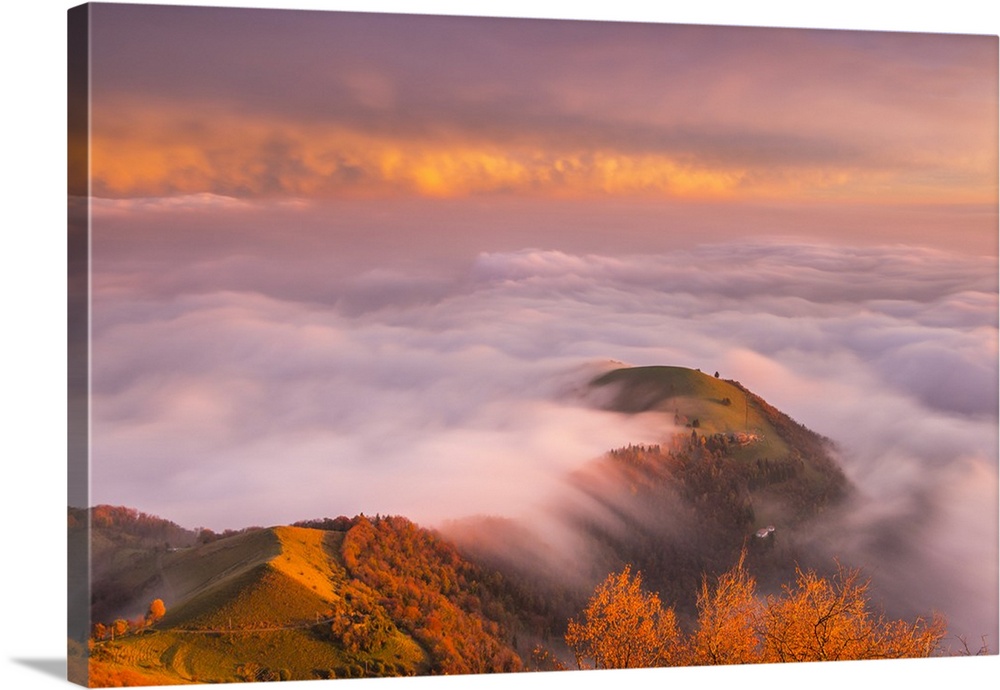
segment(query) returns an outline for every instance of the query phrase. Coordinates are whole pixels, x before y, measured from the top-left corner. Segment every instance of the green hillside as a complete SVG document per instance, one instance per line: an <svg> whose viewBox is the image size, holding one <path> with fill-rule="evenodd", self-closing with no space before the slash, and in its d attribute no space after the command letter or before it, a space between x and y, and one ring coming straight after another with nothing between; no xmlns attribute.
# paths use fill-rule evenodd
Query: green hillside
<svg viewBox="0 0 1000 690"><path fill-rule="evenodd" d="M812 494L829 492L832 496L848 489L846 479L830 457L831 442L796 422L735 381L708 375L698 370L668 366L618 368L594 379L590 384L597 389L608 389L614 394L607 408L629 414L654 411L662 412L668 429L697 439L719 458L745 464L765 461L773 465L792 462L800 479L808 485Z"/></svg>
<svg viewBox="0 0 1000 690"><path fill-rule="evenodd" d="M523 668L507 626L515 617L499 598L498 578L463 560L449 544L403 518L357 517L335 530L289 526L254 530L171 552L156 551L138 565L140 573L117 572L109 574L113 582L145 579L158 585L142 594L164 600L167 614L153 623L133 621L128 630L110 634L114 621L106 621L102 633L95 636L90 664L92 685L133 685L511 671Z"/></svg>
<svg viewBox="0 0 1000 690"><path fill-rule="evenodd" d="M763 456L780 457L788 453L788 446L771 424L770 416L759 405L759 399L735 382L714 377L692 369L669 366L647 366L615 369L591 381L593 387L610 389L614 395L609 409L627 413L662 411L666 416L667 422L686 429L695 429L700 436L740 434L750 434L754 439L752 451L734 445L731 454L735 457Z"/></svg>
<svg viewBox="0 0 1000 690"><path fill-rule="evenodd" d="M595 386L604 386L618 384L622 387L615 405L624 411L636 412L651 409L665 401L677 397L691 397L720 402L726 397L740 394L732 382L705 374L698 370L674 366L640 366L614 369L599 376L590 383Z"/></svg>

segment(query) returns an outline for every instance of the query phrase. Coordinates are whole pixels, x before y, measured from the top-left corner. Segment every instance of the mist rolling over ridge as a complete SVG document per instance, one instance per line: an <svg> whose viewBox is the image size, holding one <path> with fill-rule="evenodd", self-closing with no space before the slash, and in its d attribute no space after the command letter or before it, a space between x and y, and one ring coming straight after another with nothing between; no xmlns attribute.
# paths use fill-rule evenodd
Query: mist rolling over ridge
<svg viewBox="0 0 1000 690"><path fill-rule="evenodd" d="M127 260L107 265L95 285L94 355L95 503L127 503L180 522L219 529L290 522L314 515L402 514L427 525L475 514L530 518L564 487L566 475L609 450L630 443L660 443L675 430L660 416L610 413L580 394L595 375L620 364L676 364L736 379L836 444L840 463L859 493L855 506L813 538L817 549L867 568L901 608L942 606L960 635L995 635L997 529L984 515L995 514L997 495L997 260L912 246L840 247L826 244L750 240L644 255L579 254L537 249L481 253L436 274L420 266L340 273L320 258L300 255L299 292L310 297L297 299L269 277L264 257L242 256L238 273L225 266L181 262L151 281L141 279ZM256 264L263 269L250 286L241 278Z"/></svg>

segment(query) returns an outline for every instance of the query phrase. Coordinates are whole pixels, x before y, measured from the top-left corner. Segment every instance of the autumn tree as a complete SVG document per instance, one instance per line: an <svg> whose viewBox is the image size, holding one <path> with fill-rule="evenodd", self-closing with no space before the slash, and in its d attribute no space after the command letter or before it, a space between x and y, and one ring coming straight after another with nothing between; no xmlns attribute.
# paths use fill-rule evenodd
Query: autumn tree
<svg viewBox="0 0 1000 690"><path fill-rule="evenodd" d="M372 652L382 648L390 638L393 625L381 607L377 605L375 594L361 584L350 583L344 587L344 597L335 602L330 616L333 620L330 629L332 637L348 651L353 654Z"/></svg>
<svg viewBox="0 0 1000 690"><path fill-rule="evenodd" d="M150 604L146 619L151 624L161 619L166 614L166 608L162 599L156 598Z"/></svg>
<svg viewBox="0 0 1000 690"><path fill-rule="evenodd" d="M795 586L784 586L784 596L768 598L761 622L762 652L763 660L767 662L844 660L927 657L935 652L946 633L944 619L935 615L928 621L920 617L913 623L887 620L884 614L871 610L867 593L869 582L856 570L841 568L831 582L812 571L798 571Z"/></svg>
<svg viewBox="0 0 1000 690"><path fill-rule="evenodd" d="M109 634L109 627L97 621L93 626L92 631L92 639L98 640L102 640L106 638Z"/></svg>
<svg viewBox="0 0 1000 690"><path fill-rule="evenodd" d="M641 574L637 572L633 578L630 566L626 566L622 572L610 575L598 586L583 612L580 621L570 620L565 638L580 668L584 667L585 660L592 659L596 668L631 668L666 665L670 664L678 642L679 632L673 608L663 609L658 594L645 592L642 588Z"/></svg>
<svg viewBox="0 0 1000 690"><path fill-rule="evenodd" d="M570 620L566 640L581 667L584 658L593 658L598 669L665 665L712 665L928 657L938 652L946 631L945 620L937 615L912 622L890 619L873 607L868 592L869 582L856 570L842 568L829 580L812 571L798 570L795 585L785 585L780 595L758 596L755 579L746 568L744 551L733 568L716 578L712 586L706 576L697 595L697 620L690 634L683 636L678 630L672 609L664 610L657 595L643 592L638 574L632 579L628 567L621 573L609 575L592 596L580 622Z"/></svg>
<svg viewBox="0 0 1000 690"><path fill-rule="evenodd" d="M744 550L735 566L717 578L714 588L710 588L708 578L703 578L702 586L697 596L698 626L687 640L683 653L686 663L694 665L743 664L761 662L757 625L761 615L761 605L756 596L756 582L745 566L746 553Z"/></svg>
<svg viewBox="0 0 1000 690"><path fill-rule="evenodd" d="M123 636L129 632L130 626L127 620L120 618L115 620L110 628L112 639Z"/></svg>

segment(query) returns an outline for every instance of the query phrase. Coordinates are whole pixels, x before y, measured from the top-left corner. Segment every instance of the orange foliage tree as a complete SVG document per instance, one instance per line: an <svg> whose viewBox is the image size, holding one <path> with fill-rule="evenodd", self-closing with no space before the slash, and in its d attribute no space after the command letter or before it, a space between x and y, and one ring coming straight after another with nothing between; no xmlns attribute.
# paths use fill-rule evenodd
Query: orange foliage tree
<svg viewBox="0 0 1000 690"><path fill-rule="evenodd" d="M579 622L571 619L565 639L582 667L584 658L593 658L598 668L616 668L669 665L706 665L927 657L937 653L947 630L944 619L937 615L911 623L890 619L872 608L868 592L868 581L856 570L842 568L831 581L811 571L798 570L795 584L785 586L781 595L758 597L755 580L745 568L745 552L733 568L719 577L711 588L706 577L697 598L698 619L689 635L679 632L672 609L663 609L657 595L643 592L638 574L632 579L629 568L610 576L595 590Z"/></svg>
<svg viewBox="0 0 1000 690"><path fill-rule="evenodd" d="M158 621L165 615L166 611L165 605L162 599L157 598L150 603L149 610L147 614L147 622L152 623Z"/></svg>
<svg viewBox="0 0 1000 690"><path fill-rule="evenodd" d="M92 636L91 636L93 640L104 640L109 634L109 627L99 622L93 624L92 632Z"/></svg>
<svg viewBox="0 0 1000 690"><path fill-rule="evenodd" d="M757 628L763 608L755 596L756 582L744 566L745 551L740 557L734 568L719 577L714 588L709 588L708 579L704 577L701 589L697 596L698 622L697 627L685 642L681 655L685 663L693 665L709 665L754 663L760 661L760 645Z"/></svg>
<svg viewBox="0 0 1000 690"><path fill-rule="evenodd" d="M596 668L629 668L664 665L670 663L679 635L675 614L672 609L664 609L657 594L645 592L642 588L641 574L637 572L632 578L630 566L626 566L623 572L609 575L592 596L579 621L570 620L565 640L574 653L578 666L584 668L587 659L592 659Z"/></svg>
<svg viewBox="0 0 1000 690"><path fill-rule="evenodd" d="M812 572L798 572L796 585L784 587L784 596L768 598L760 626L763 645L762 660L767 662L840 660L927 657L936 651L946 632L944 619L934 615L929 621L921 618L912 623L889 620L883 614L872 611L868 605L867 589L869 582L856 570L842 569L831 582Z"/></svg>
<svg viewBox="0 0 1000 690"><path fill-rule="evenodd" d="M120 618L115 620L110 628L113 640L116 637L120 637L128 633L130 628L130 625L128 621Z"/></svg>

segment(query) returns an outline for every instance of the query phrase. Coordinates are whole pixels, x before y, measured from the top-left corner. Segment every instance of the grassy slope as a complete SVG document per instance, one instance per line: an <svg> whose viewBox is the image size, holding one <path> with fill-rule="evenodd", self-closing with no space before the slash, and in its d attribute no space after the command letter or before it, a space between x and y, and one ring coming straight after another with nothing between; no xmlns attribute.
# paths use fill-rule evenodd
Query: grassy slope
<svg viewBox="0 0 1000 690"><path fill-rule="evenodd" d="M650 366L616 369L593 380L592 385L598 387L612 386L616 389L611 409L628 413L657 410L672 416L680 425L689 426L698 419L698 434L705 435L749 432L760 436L759 440L750 446L732 451L734 459L754 459L758 457L782 458L789 453L789 447L774 425L772 412L761 404L761 400L734 382L708 375L696 370L669 366Z"/></svg>
<svg viewBox="0 0 1000 690"><path fill-rule="evenodd" d="M271 567L310 589L326 601L330 601L338 596L336 586L344 581L345 575L343 568L338 566L339 552L339 543L342 539L342 533L297 527L278 527L273 530L281 545L281 553L270 561Z"/></svg>
<svg viewBox="0 0 1000 690"><path fill-rule="evenodd" d="M344 580L345 574L335 561L336 549L327 547L333 533L312 529L289 527L278 527L220 540L196 549L171 554L165 558L164 573L168 613L163 622L164 626L194 628L261 627L265 625L284 625L310 619L330 608L328 604L336 598L336 586ZM171 607L171 598L176 598L179 604Z"/></svg>
<svg viewBox="0 0 1000 690"><path fill-rule="evenodd" d="M167 607L167 614L163 621L163 627L208 627L221 622L203 620L207 613L216 609L265 574L267 562L281 554L281 544L273 530L259 530L251 533L234 536L196 547L162 555L163 597ZM238 622L245 616L252 616L252 611L238 616Z"/></svg>
<svg viewBox="0 0 1000 690"><path fill-rule="evenodd" d="M164 598L168 603L168 614L150 632L100 644L90 664L94 684L125 683L135 685L252 680L255 673L278 673L290 679L302 679L364 675L366 667L383 675L400 675L422 671L427 655L410 637L393 628L384 647L367 653L349 653L329 637L329 624L309 625L327 616L348 577L339 556L340 533L296 527L279 527L236 536L162 556Z"/></svg>

